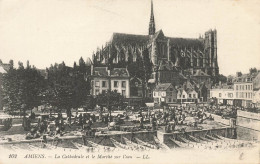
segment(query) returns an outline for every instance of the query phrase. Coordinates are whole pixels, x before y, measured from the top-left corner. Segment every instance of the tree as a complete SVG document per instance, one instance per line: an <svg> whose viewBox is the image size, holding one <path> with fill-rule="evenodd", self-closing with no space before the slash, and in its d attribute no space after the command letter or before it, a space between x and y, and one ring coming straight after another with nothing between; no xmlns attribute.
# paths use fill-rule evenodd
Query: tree
<svg viewBox="0 0 260 164"><path fill-rule="evenodd" d="M253 73L257 73L257 69L254 67L255 68L250 68L249 71L251 76Z"/></svg>
<svg viewBox="0 0 260 164"><path fill-rule="evenodd" d="M221 74L218 75L218 80L222 82L222 83L226 83L227 81L227 77Z"/></svg>
<svg viewBox="0 0 260 164"><path fill-rule="evenodd" d="M142 80L142 84L143 98L147 96L145 95L148 81L150 78L153 71L153 65L149 57L149 54L148 49L144 49L143 51L142 49L142 54L140 58L139 56L135 62L128 61L127 68L129 73L131 77L136 77Z"/></svg>
<svg viewBox="0 0 260 164"><path fill-rule="evenodd" d="M221 82L222 83L226 83L227 81L227 77L221 74L219 74L219 75L212 77L214 84Z"/></svg>
<svg viewBox="0 0 260 164"><path fill-rule="evenodd" d="M242 72L238 72L236 73L237 77L241 77L242 76Z"/></svg>
<svg viewBox="0 0 260 164"><path fill-rule="evenodd" d="M97 106L98 104L101 108L100 110L100 114L101 116L103 112L103 108L106 107L108 109L110 118L111 118L112 107L124 107L124 98L121 94L116 92L117 91L109 91L109 90L105 92L96 96L96 101L95 99Z"/></svg>
<svg viewBox="0 0 260 164"><path fill-rule="evenodd" d="M64 109L69 110L72 108L78 108L84 106L87 100L87 96L90 88L90 86L86 80L86 72L87 72L85 63L82 57L79 61L80 65L78 67L75 62L73 68L69 67L67 67L63 61L61 64L54 64L54 66L51 65L51 67L47 69L48 73L48 77L45 89L41 94L44 103L57 109L59 110Z"/></svg>
<svg viewBox="0 0 260 164"><path fill-rule="evenodd" d="M73 80L71 72L72 71L68 66L67 68L65 64L63 61L60 65L56 63L48 69L47 68L48 78L46 82L45 89L41 92L42 102L53 107L55 109L61 110L62 109L70 109L74 106L73 103L73 97L74 93L72 85L72 80Z"/></svg>
<svg viewBox="0 0 260 164"><path fill-rule="evenodd" d="M16 110L20 110L20 115L22 110L25 115L26 110L30 110L40 105L40 99L39 94L43 86L44 80L44 78L36 68L31 68L28 61L28 63L26 69L24 69L22 61L17 64L19 65L18 69L11 69L4 75L3 80L4 105L7 106L9 110L14 111Z"/></svg>
<svg viewBox="0 0 260 164"><path fill-rule="evenodd" d="M13 60L11 60L9 61L10 67L10 69L13 69L14 65L14 64Z"/></svg>

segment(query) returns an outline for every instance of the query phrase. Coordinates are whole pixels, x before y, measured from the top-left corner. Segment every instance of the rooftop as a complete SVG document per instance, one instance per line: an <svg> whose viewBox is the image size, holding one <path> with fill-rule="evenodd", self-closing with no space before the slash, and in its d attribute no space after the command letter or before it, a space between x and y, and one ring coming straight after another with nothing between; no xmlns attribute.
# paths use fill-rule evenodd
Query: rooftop
<svg viewBox="0 0 260 164"><path fill-rule="evenodd" d="M113 77L129 77L129 74L126 68L115 68L110 71L110 76ZM93 76L101 76L99 77L109 76L109 72L108 67L94 67L93 70Z"/></svg>
<svg viewBox="0 0 260 164"><path fill-rule="evenodd" d="M168 89L171 85L171 83L160 83L162 84L158 84L155 89L155 91L164 91Z"/></svg>
<svg viewBox="0 0 260 164"><path fill-rule="evenodd" d="M136 46L145 45L150 41L150 39L149 35L138 35L134 34L118 33L113 33L112 37L110 42L115 44L128 45ZM169 37L165 37L165 39L169 39L170 40L170 44L179 47L183 47L199 49L203 49L203 43L200 39L192 38L181 38ZM155 33L153 38L159 37L160 34L164 37L162 30L160 30Z"/></svg>

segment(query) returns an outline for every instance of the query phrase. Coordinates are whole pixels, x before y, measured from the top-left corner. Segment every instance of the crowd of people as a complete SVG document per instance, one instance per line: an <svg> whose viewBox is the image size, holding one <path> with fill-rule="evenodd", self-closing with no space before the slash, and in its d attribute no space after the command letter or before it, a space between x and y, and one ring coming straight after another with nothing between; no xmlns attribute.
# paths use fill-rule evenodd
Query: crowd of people
<svg viewBox="0 0 260 164"><path fill-rule="evenodd" d="M0 119L0 125L2 125L1 128L1 130L5 131L9 130L12 126L12 118L3 118L5 119Z"/></svg>
<svg viewBox="0 0 260 164"><path fill-rule="evenodd" d="M140 124L140 127L142 127L145 121L145 120L149 120L153 130L157 130L159 126L164 126L166 132L174 131L176 126L179 125L185 125L189 126L196 127L200 124L204 123L205 120L214 120L214 119L211 114L206 114L207 111L208 113L209 107L201 107L197 106L191 107L185 107L179 106L181 107L169 107L164 109L163 111L159 110L148 110L148 112L144 112L144 114L140 111L138 115ZM186 120L187 117L191 117L194 118L193 121Z"/></svg>
<svg viewBox="0 0 260 164"><path fill-rule="evenodd" d="M26 139L29 139L38 138L44 135L46 135L53 136L58 135L62 136L65 132L66 127L72 128L72 125L78 126L81 130L87 131L91 130L91 125L92 127L93 122L96 122L96 118L95 115L86 113L82 114L82 113L78 114L78 112L75 116L72 122L72 115L71 113L67 113L66 119L64 118L63 117L61 112L57 113L57 117L51 116L42 116L38 118L37 125L36 125L32 123L36 118L35 119L35 114L32 112L30 116L28 118L24 116L23 126L26 131L29 131L26 136Z"/></svg>
<svg viewBox="0 0 260 164"><path fill-rule="evenodd" d="M116 125L120 126L124 124L124 120L130 121L126 111L124 115L118 115L113 117L107 114L103 114L101 117L97 118L94 113L90 113L82 112L79 114L77 110L73 117L71 110L67 110L65 118L60 111L55 118L53 115L38 118L37 124L36 126L32 124L32 121L36 119L35 117L35 113L32 112L29 117L24 117L23 126L26 131L29 131L26 137L27 139L38 138L43 135L64 135L66 127L70 128L73 126L78 126L77 130L82 131L86 134L91 132L93 129L91 128L93 124L98 121L104 123L108 126L108 130L120 130L120 128L116 128L115 129ZM214 113L214 111L219 110L226 110L218 108L215 106L179 106L177 107L165 107L163 110L147 109L146 110L142 109L138 112L137 116L139 125L138 129L147 129L147 126L149 126L151 130L155 131L159 127L163 127L167 132L171 132L176 130L176 126L181 125L193 127L198 127L198 124L202 124L206 120L212 120L214 119L210 113ZM187 120L187 117L194 118ZM232 112L236 112L232 107Z"/></svg>

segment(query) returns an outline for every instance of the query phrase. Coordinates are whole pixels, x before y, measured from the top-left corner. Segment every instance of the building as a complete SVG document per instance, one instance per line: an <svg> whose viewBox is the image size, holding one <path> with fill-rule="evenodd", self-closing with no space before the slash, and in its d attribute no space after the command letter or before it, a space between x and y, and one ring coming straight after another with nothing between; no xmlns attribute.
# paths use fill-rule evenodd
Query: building
<svg viewBox="0 0 260 164"><path fill-rule="evenodd" d="M191 75L191 80L192 80L198 84L204 84L207 88L211 88L211 77L207 74L201 70L198 70L194 73L196 74Z"/></svg>
<svg viewBox="0 0 260 164"><path fill-rule="evenodd" d="M233 104L235 97L235 92L233 88L231 87L226 88L228 87L224 88L215 88L210 90L210 97L212 98L216 98L217 102L217 104L230 105L235 105Z"/></svg>
<svg viewBox="0 0 260 164"><path fill-rule="evenodd" d="M114 33L109 41L95 52L92 57L94 66L119 64L127 67L127 63L135 62L138 60L143 60L147 55L153 66L153 73L151 78L146 81L153 82L157 85L159 83L178 83L172 85L178 85L184 82L185 78L182 73L187 70L191 75L195 75L197 71L201 71L205 73L205 75L212 76L217 76L219 73L217 50L217 30L208 30L203 37L201 36L197 38L178 38L165 36L162 30L156 31L153 7L153 3L151 3L151 10L149 26L147 35L139 35L120 33Z"/></svg>
<svg viewBox="0 0 260 164"><path fill-rule="evenodd" d="M209 90L203 82L202 84L200 84L197 90L198 94L199 102L207 102L209 97Z"/></svg>
<svg viewBox="0 0 260 164"><path fill-rule="evenodd" d="M240 104L244 107L250 107L252 103L253 99L253 82L250 80L243 82L234 82L234 86L235 98L236 103L234 104Z"/></svg>
<svg viewBox="0 0 260 164"><path fill-rule="evenodd" d="M176 103L177 97L177 91L173 86L171 83L160 83L162 84L158 84L155 88L153 92L154 102L156 104L160 104L164 103L167 104Z"/></svg>
<svg viewBox="0 0 260 164"><path fill-rule="evenodd" d="M113 91L115 90L122 95L127 98L131 97L130 96L130 91L129 78L130 80L129 74L126 68L115 68L111 70L108 69L108 67L94 67L92 64L91 71L91 76L89 77L91 81L91 89L90 93L95 96L108 90L112 90Z"/></svg>
<svg viewBox="0 0 260 164"><path fill-rule="evenodd" d="M254 79L253 80L253 106L259 108L260 108L260 72L257 72L257 73Z"/></svg>
<svg viewBox="0 0 260 164"><path fill-rule="evenodd" d="M198 101L198 94L195 89L185 88L187 89L181 88L178 89L177 98L177 102L180 103L197 103Z"/></svg>
<svg viewBox="0 0 260 164"><path fill-rule="evenodd" d="M251 80L243 82L237 82L237 81L232 85L221 85L217 87L212 88L210 91L210 97L212 98L216 98L218 104L222 104L227 105L227 104L237 106L249 107L252 105L253 97L253 84Z"/></svg>
<svg viewBox="0 0 260 164"><path fill-rule="evenodd" d="M253 102L252 100L253 104L253 107L255 107L260 109L260 89L255 89L253 92Z"/></svg>
<svg viewBox="0 0 260 164"><path fill-rule="evenodd" d="M253 81L253 84L254 90L260 89L260 72L257 72L254 77L252 81Z"/></svg>
<svg viewBox="0 0 260 164"><path fill-rule="evenodd" d="M135 97L142 98L143 96L142 82L141 79L140 79L136 77L132 77L131 79L130 77L130 95L131 97Z"/></svg>
<svg viewBox="0 0 260 164"><path fill-rule="evenodd" d="M159 63L159 64L155 71L152 75L151 79L149 79L149 82L152 83L154 82L155 84L162 83L172 83L173 86L176 86L181 85L188 80L187 79L182 73L181 74L180 68L175 66L173 63L174 62L162 60ZM151 81L152 79L153 81L153 82Z"/></svg>
<svg viewBox="0 0 260 164"><path fill-rule="evenodd" d="M227 81L228 85L220 85L216 87L214 85L210 91L210 97L212 98L216 98L218 103L228 104L238 106L249 107L256 106L256 105L258 101L257 95L258 91L260 88L260 73L258 72L254 72L250 74L241 74L237 73L236 77L230 76L229 75ZM256 96L255 98L253 97Z"/></svg>

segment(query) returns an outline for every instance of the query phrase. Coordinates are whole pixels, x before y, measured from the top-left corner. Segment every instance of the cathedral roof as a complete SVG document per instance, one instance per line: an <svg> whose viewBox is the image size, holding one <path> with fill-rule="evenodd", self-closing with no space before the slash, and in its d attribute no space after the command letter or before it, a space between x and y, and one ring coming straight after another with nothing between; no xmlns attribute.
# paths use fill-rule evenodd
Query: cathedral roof
<svg viewBox="0 0 260 164"><path fill-rule="evenodd" d="M199 49L203 49L203 41L202 43L199 39L187 38L178 38L168 37L169 40L170 38L170 44L176 46L183 47L183 48L185 47L189 48L187 47L192 47L196 49L199 48Z"/></svg>
<svg viewBox="0 0 260 164"><path fill-rule="evenodd" d="M161 30L157 31L153 36L153 38L158 39L156 38L163 37L164 38L165 37L163 31Z"/></svg>
<svg viewBox="0 0 260 164"><path fill-rule="evenodd" d="M147 44L149 40L149 36L147 35L136 35L132 34L118 33L113 33L113 35L111 41L111 42L115 44L130 45L134 46L139 45L143 45Z"/></svg>
<svg viewBox="0 0 260 164"><path fill-rule="evenodd" d="M135 46L139 46L146 45L148 42L149 44L150 39L149 35L140 35L121 33L113 33L111 40L111 43L115 44L128 45ZM164 36L163 32L162 30L158 30L153 36L153 38L163 37L166 39L170 39L170 44L176 46L183 48L185 47L190 48L192 47L196 49L203 49L203 43L201 40L192 38L182 38L168 37Z"/></svg>

